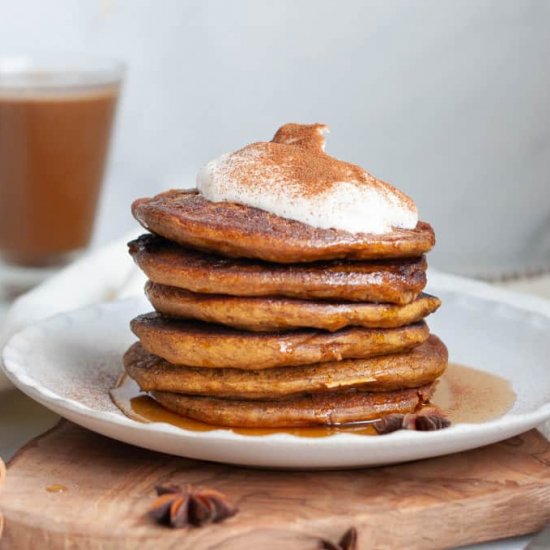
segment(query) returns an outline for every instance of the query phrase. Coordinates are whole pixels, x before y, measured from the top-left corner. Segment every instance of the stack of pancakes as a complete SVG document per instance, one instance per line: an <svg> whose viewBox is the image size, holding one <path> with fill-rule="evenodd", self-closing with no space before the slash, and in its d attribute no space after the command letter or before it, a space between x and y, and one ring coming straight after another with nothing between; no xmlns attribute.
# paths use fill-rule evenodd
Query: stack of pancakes
<svg viewBox="0 0 550 550"><path fill-rule="evenodd" d="M440 300L422 292L427 280L425 254L435 243L432 227L420 221L414 230L398 229L383 235L352 233L334 229L320 229L248 206L227 202L211 202L195 191L176 190L133 202L133 215L150 232L129 244L131 256L149 278L145 291L156 312L135 317L130 326L139 339L126 353L124 360L126 372L167 410L214 425L241 427L286 427L371 421L390 413L412 412L430 399L436 382L447 366L447 349L429 330L423 319L439 307Z"/></svg>

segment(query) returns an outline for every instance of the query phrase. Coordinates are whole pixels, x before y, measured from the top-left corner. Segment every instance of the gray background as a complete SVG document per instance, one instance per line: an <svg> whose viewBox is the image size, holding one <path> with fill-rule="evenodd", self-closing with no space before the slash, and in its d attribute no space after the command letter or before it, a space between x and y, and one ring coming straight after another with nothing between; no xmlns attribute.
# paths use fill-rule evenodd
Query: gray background
<svg viewBox="0 0 550 550"><path fill-rule="evenodd" d="M125 59L129 67L95 242L104 242L134 226L127 209L132 198L169 187L192 186L197 169L208 159L252 141L270 138L278 126L286 121L325 122L332 128L327 150L334 155L359 164L414 196L423 218L433 223L439 242L430 259L434 266L468 274L500 274L550 265L550 2L543 0L155 0L0 0L0 51L9 52L34 50L98 52Z"/></svg>

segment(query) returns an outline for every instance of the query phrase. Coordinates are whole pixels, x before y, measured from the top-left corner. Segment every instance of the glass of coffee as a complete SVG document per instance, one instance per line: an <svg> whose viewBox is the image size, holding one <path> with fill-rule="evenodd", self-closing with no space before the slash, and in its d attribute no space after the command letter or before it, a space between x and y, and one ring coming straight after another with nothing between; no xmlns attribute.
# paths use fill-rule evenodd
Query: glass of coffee
<svg viewBox="0 0 550 550"><path fill-rule="evenodd" d="M108 152L112 125L123 74L123 65L114 61L78 55L13 55L0 57L0 275L5 291L18 292L34 284L73 258L89 244Z"/></svg>

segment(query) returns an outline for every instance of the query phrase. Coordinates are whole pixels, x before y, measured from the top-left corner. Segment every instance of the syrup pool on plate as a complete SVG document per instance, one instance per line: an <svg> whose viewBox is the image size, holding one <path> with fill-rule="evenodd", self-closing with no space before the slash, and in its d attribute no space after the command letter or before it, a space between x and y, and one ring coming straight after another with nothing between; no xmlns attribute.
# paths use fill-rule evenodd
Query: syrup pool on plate
<svg viewBox="0 0 550 550"><path fill-rule="evenodd" d="M429 404L440 408L453 423L481 423L501 416L511 409L515 401L515 394L509 382L504 378L470 367L451 363L440 380ZM135 381L123 374L115 388L110 392L113 402L129 418L145 423L162 422L191 431L201 432L226 429L238 434L255 436L283 433L304 437L324 437L339 433L350 433L362 435L378 435L371 422L354 424L343 426L328 426L266 429L248 428L231 428L214 426L175 414L165 409L146 393L141 391Z"/></svg>

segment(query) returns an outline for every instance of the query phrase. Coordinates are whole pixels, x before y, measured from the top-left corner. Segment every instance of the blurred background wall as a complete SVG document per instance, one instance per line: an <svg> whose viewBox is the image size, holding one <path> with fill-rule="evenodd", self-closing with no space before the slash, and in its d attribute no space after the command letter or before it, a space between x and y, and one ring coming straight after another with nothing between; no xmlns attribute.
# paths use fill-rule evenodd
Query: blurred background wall
<svg viewBox="0 0 550 550"><path fill-rule="evenodd" d="M430 258L432 265L456 272L491 275L550 266L550 2L543 0L24 0L0 0L0 51L81 51L113 55L127 62L128 72L95 242L104 242L135 226L128 213L131 199L167 188L193 186L196 170L209 159L255 140L268 139L283 122L326 122L331 128L327 152L358 164L414 196L424 219L434 223L439 243Z"/></svg>

